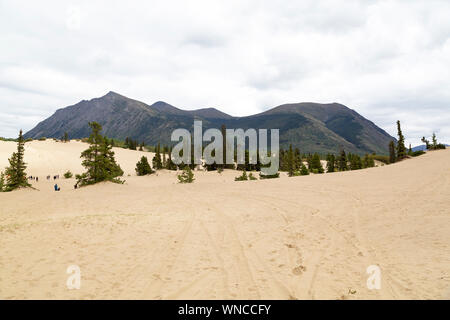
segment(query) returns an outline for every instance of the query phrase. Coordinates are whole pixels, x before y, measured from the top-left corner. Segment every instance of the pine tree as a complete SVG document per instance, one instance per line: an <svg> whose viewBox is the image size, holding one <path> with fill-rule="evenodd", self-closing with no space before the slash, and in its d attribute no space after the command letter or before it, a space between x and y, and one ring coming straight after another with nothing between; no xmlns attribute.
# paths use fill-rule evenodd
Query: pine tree
<svg viewBox="0 0 450 320"><path fill-rule="evenodd" d="M295 148L294 155L294 170L296 171L300 170L302 164L302 160L300 152L301 151L297 148Z"/></svg>
<svg viewBox="0 0 450 320"><path fill-rule="evenodd" d="M312 169L312 164L313 158L311 154L308 154L307 158L306 159L309 171L310 169L310 172L313 168Z"/></svg>
<svg viewBox="0 0 450 320"><path fill-rule="evenodd" d="M150 165L147 158L148 157L142 156L140 161L136 164L136 169L135 169L138 176L148 175L153 173L154 172L150 166Z"/></svg>
<svg viewBox="0 0 450 320"><path fill-rule="evenodd" d="M350 166L351 170L357 170L362 169L362 164L360 156L356 154L352 154L350 157Z"/></svg>
<svg viewBox="0 0 450 320"><path fill-rule="evenodd" d="M300 175L309 175L309 171L307 167L306 167L304 163L302 163L300 170Z"/></svg>
<svg viewBox="0 0 450 320"><path fill-rule="evenodd" d="M406 153L405 140L401 129L400 122L398 119L397 124L398 134L397 153L397 159L402 159L406 157Z"/></svg>
<svg viewBox="0 0 450 320"><path fill-rule="evenodd" d="M193 171L192 170L189 166L185 166L182 173L181 174L177 176L179 181L179 183L191 183L195 180Z"/></svg>
<svg viewBox="0 0 450 320"><path fill-rule="evenodd" d="M346 155L345 150L342 149L338 162L338 167L339 171L347 171L348 169L347 163L347 159Z"/></svg>
<svg viewBox="0 0 450 320"><path fill-rule="evenodd" d="M158 170L162 169L162 163L160 151L160 143L158 143L155 152L156 150L155 155L152 160L153 169Z"/></svg>
<svg viewBox="0 0 450 320"><path fill-rule="evenodd" d="M437 149L437 143L438 145L436 135L433 131L432 140L432 149L435 150Z"/></svg>
<svg viewBox="0 0 450 320"><path fill-rule="evenodd" d="M395 145L394 141L391 141L389 144L389 161L390 163L394 163L396 162L396 158Z"/></svg>
<svg viewBox="0 0 450 320"><path fill-rule="evenodd" d="M288 176L290 177L294 176L295 172L294 154L293 152L292 145L293 144L290 144L288 154L287 162Z"/></svg>
<svg viewBox="0 0 450 320"><path fill-rule="evenodd" d="M413 152L412 153L412 149L411 144L409 144L408 155L411 156Z"/></svg>
<svg viewBox="0 0 450 320"><path fill-rule="evenodd" d="M70 141L69 140L68 134L69 133L65 132L63 137L63 141L66 142Z"/></svg>
<svg viewBox="0 0 450 320"><path fill-rule="evenodd" d="M5 190L5 177L3 172L1 172L0 175L0 192L4 192Z"/></svg>
<svg viewBox="0 0 450 320"><path fill-rule="evenodd" d="M327 172L330 173L334 172L335 170L335 158L334 154L328 154L326 159L327 163Z"/></svg>
<svg viewBox="0 0 450 320"><path fill-rule="evenodd" d="M421 141L426 144L426 149L429 150L430 148L430 144L428 140L424 137L422 137Z"/></svg>
<svg viewBox="0 0 450 320"><path fill-rule="evenodd" d="M26 164L24 161L24 147L25 143L21 129L19 135L17 142L17 152L14 152L9 160L10 166L6 168L5 172L6 178L6 185L4 188L5 191L12 191L21 187L29 187L30 185L27 180L26 175Z"/></svg>
<svg viewBox="0 0 450 320"><path fill-rule="evenodd" d="M168 155L168 159L166 165L166 167L165 168L169 170L176 170L177 166L173 163L171 155L172 151L172 149L173 148L169 147Z"/></svg>
<svg viewBox="0 0 450 320"><path fill-rule="evenodd" d="M88 141L90 145L88 149L82 152L81 158L84 158L82 164L86 169L87 171L81 175L77 175L78 184L82 186L85 185L93 184L104 181L109 181L119 183L123 183L118 177L122 176L123 172L119 165L116 163L113 150L108 138L101 135L102 128L101 125L96 122L90 122L89 126L93 129Z"/></svg>
<svg viewBox="0 0 450 320"><path fill-rule="evenodd" d="M311 163L310 171L311 169L316 173L324 173L324 170L322 166L319 154L315 153L312 158Z"/></svg>

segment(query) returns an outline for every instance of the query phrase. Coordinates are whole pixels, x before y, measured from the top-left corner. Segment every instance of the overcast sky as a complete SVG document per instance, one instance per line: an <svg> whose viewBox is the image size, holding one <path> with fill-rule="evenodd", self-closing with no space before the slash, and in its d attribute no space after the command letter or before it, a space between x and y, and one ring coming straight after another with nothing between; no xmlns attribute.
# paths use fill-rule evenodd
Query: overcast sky
<svg viewBox="0 0 450 320"><path fill-rule="evenodd" d="M236 117L254 114L284 103L303 102L337 102L347 105L392 134L396 135L395 120L401 120L407 143L419 144L420 137L436 132L440 140L450 144L450 1L411 0L405 1L346 0L336 1L260 1L192 1L34 1L0 0L0 136L14 137L20 128L27 131L62 107L103 95L111 90L149 104L161 100L184 109L215 107Z"/></svg>

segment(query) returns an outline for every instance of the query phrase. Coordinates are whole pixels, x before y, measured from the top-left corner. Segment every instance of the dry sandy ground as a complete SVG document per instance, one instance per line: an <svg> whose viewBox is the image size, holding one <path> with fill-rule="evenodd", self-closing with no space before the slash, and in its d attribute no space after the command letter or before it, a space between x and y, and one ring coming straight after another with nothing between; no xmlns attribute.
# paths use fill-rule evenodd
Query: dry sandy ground
<svg viewBox="0 0 450 320"><path fill-rule="evenodd" d="M141 152L117 149L117 159L126 173L126 185L107 183L75 190L73 179L59 181L61 192L53 192L53 183L43 179L48 174L62 174L68 169L75 173L81 172L79 154L87 145L72 142L66 144L47 141L27 143L26 160L29 164L28 175L40 175L41 181L33 185L40 190L24 190L0 195L0 299L135 299L450 299L450 150L432 152L420 157L392 165L357 171L310 176L259 181L235 182L236 172L211 173L197 172L195 184L177 185L176 173L164 171L148 177L135 177L133 170ZM81 267L81 289L68 291L66 268L73 263ZM381 290L369 290L366 285L368 265L378 265L381 269ZM4 166L16 144L0 142L0 168Z"/></svg>

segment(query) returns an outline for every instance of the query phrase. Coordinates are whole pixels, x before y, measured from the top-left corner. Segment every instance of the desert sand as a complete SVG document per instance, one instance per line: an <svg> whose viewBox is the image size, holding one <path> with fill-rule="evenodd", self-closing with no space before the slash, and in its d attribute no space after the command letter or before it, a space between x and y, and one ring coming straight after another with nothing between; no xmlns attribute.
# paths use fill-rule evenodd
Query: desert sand
<svg viewBox="0 0 450 320"><path fill-rule="evenodd" d="M47 175L62 175L67 169L77 174L82 172L80 153L88 146L80 142L58 143L51 141L35 141L26 144L27 175L39 176L39 182L32 184L37 190L30 189L0 194L0 299L432 299L450 299L450 150L437 151L395 164L357 171L289 178L283 173L281 179L235 182L236 171L212 172L196 172L194 184L182 185L177 183L176 172L160 171L155 176L137 177L134 171L135 164L143 154L153 157L148 153L115 148L117 160L125 172L125 185L106 183L74 190L75 179L59 179L60 192L53 192L53 182L45 179ZM81 289L67 290L67 266L74 264L81 268ZM366 285L368 275L366 270L372 264L381 268L381 290L369 290ZM0 168L4 168L17 144L10 142L0 142Z"/></svg>

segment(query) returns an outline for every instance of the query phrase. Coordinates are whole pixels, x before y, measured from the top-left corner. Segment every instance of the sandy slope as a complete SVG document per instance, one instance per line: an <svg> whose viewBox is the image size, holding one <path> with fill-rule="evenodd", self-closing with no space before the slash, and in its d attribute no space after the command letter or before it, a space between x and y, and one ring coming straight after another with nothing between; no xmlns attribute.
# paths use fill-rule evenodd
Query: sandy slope
<svg viewBox="0 0 450 320"><path fill-rule="evenodd" d="M125 185L105 184L73 190L74 180L59 180L62 190L58 193L52 191L53 182L42 180L34 185L40 191L26 190L0 195L0 299L38 298L51 299L133 298L156 299L204 298L245 299L355 299L450 298L450 150L433 152L420 157L392 165L352 172L248 182L233 182L236 172L226 170L223 174L198 172L193 185L178 185L175 172L163 172L147 177L136 177L132 172L141 152L117 149L117 159L129 176ZM75 173L81 172L79 154L86 146L79 143L32 142L27 145L28 175L61 174L68 169ZM73 263L80 266L82 275L81 290L67 290L66 285L66 268ZM380 265L382 272L382 290L368 290L366 268L370 265ZM0 167L4 166L15 146L11 143L0 142Z"/></svg>

